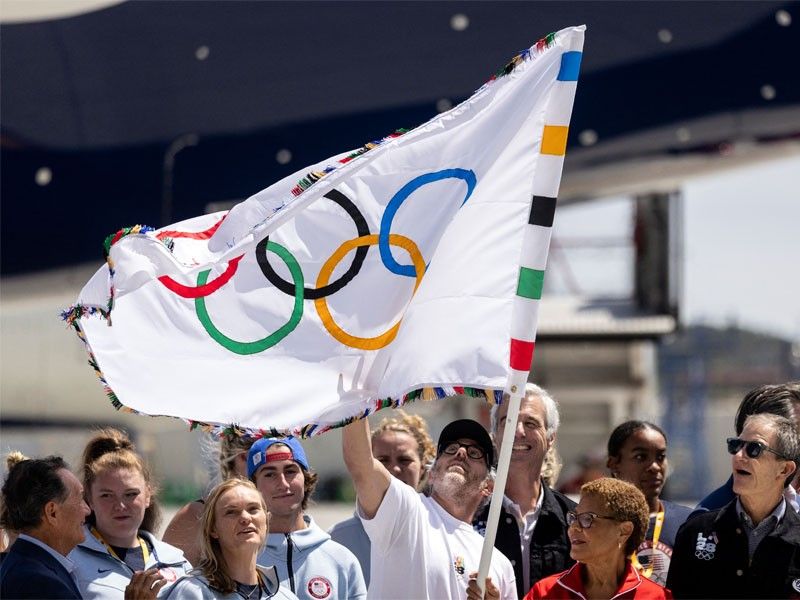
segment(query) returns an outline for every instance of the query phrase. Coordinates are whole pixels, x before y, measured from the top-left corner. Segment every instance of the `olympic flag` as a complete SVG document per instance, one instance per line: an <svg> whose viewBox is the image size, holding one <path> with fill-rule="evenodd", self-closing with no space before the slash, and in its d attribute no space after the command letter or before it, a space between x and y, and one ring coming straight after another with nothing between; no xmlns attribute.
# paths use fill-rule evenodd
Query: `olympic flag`
<svg viewBox="0 0 800 600"><path fill-rule="evenodd" d="M238 433L313 435L380 409L417 399L460 394L496 399L511 385L524 384L532 362L538 307L582 51L584 26L553 33L515 57L469 99L411 131L403 131L309 167L278 182L225 213L205 215L157 230L142 226L122 229L106 241L107 262L83 288L76 304L63 313L85 344L92 364L116 408L152 415L169 415L218 432L234 425Z"/></svg>

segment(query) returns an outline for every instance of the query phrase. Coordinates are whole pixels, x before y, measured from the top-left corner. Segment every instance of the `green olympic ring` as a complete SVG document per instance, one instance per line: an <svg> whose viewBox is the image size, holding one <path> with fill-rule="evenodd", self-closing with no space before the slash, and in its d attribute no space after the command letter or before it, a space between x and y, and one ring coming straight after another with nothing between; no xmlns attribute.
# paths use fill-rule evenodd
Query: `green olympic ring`
<svg viewBox="0 0 800 600"><path fill-rule="evenodd" d="M292 313L287 323L273 333L262 339L250 342L240 342L228 337L218 330L212 321L207 310L204 297L195 298L195 307L198 318L206 331L215 341L228 350L237 354L246 355L259 353L277 344L296 328L302 318L304 295L304 280L301 268L297 261L286 248L270 240L265 250L273 252L284 261L293 279L295 291L295 300ZM210 270L199 272L197 282L198 286L204 285L207 281Z"/></svg>

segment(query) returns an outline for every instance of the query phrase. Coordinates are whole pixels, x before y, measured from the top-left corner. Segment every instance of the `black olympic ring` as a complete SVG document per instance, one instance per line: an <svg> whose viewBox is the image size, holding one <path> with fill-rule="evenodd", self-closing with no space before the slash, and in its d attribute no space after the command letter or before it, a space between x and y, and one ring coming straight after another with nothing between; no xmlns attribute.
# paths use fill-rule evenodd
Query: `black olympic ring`
<svg viewBox="0 0 800 600"><path fill-rule="evenodd" d="M368 250L368 246L362 246L357 248L353 261L347 271L338 279L320 288L304 288L304 298L310 300L324 298L340 290L358 274L366 257ZM266 278L279 290L292 297L296 294L294 284L283 279L272 268L267 257L266 246L270 238L267 237L260 241L256 248L256 256L259 267ZM352 219L356 227L358 237L370 235L369 227L363 215L352 201L342 193L337 190L332 190L323 196L339 205Z"/></svg>

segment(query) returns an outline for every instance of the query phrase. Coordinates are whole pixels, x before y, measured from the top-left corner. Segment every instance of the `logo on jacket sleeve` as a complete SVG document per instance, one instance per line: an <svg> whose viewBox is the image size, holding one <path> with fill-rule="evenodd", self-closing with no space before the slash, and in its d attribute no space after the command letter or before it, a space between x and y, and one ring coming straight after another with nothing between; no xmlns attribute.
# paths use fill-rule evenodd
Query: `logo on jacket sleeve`
<svg viewBox="0 0 800 600"><path fill-rule="evenodd" d="M330 597L332 593L332 586L329 580L321 576L317 576L309 579L307 586L307 591L313 598L322 600Z"/></svg>
<svg viewBox="0 0 800 600"><path fill-rule="evenodd" d="M712 533L705 537L701 531L697 537L695 556L699 559L704 560L713 560L718 542L716 534L712 532Z"/></svg>

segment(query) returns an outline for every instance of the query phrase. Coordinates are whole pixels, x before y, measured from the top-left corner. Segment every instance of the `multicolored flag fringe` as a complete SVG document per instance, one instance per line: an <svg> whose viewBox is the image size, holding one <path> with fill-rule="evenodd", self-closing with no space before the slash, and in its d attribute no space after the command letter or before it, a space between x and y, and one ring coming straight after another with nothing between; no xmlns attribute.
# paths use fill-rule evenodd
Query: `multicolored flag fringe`
<svg viewBox="0 0 800 600"><path fill-rule="evenodd" d="M531 364L543 281L572 108L581 61L584 27L573 27L548 36L515 57L469 99L412 131L401 131L300 171L256 194L227 213L205 215L157 230L142 225L123 229L106 239L106 263L83 288L76 304L62 314L89 350L90 361L116 408L147 414L179 417L214 433L315 435L388 406L458 394L499 400L504 389L525 384Z"/></svg>

